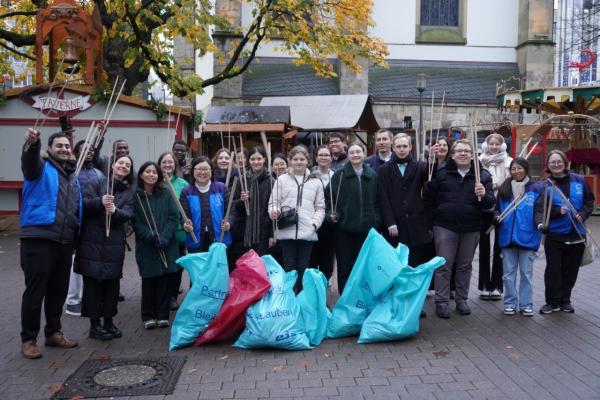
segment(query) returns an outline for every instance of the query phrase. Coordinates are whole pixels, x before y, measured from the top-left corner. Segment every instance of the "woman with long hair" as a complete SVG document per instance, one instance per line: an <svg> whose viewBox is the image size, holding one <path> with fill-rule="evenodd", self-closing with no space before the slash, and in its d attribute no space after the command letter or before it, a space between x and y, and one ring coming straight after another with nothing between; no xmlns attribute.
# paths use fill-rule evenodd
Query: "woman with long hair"
<svg viewBox="0 0 600 400"><path fill-rule="evenodd" d="M492 300L494 301L502 299L503 285L502 278L503 274L502 269L502 261L500 257L500 248L498 244L498 232L496 229L494 236L493 247L490 246L491 239L490 234L485 233L492 224L494 215L493 211L482 213L483 221L480 234L479 253L479 282L478 287L480 291L480 298L483 300ZM497 133L493 133L488 135L482 145L482 154L479 156L481 165L491 174L494 196L496 196L499 187L510 175L509 169L512 159L507 153L507 147L503 136ZM492 261L490 266L490 257Z"/></svg>
<svg viewBox="0 0 600 400"><path fill-rule="evenodd" d="M133 161L128 155L116 158L110 169L110 175L101 180L91 182L83 189L84 217L75 259L75 271L83 276L82 316L90 318L89 338L101 340L108 340L121 337L122 333L112 321L117 312L118 298L125 254L126 225L133 216L134 205L133 186ZM110 218L110 224L107 231L107 220L107 214ZM107 192L108 186L112 186L112 193Z"/></svg>
<svg viewBox="0 0 600 400"><path fill-rule="evenodd" d="M288 165L286 157L283 153L275 153L272 157L271 164L272 162L272 172L275 179L282 175L286 173L288 169Z"/></svg>
<svg viewBox="0 0 600 400"><path fill-rule="evenodd" d="M224 183L226 182L228 169L231 162L232 153L229 149L225 148L221 148L216 152L211 161L214 168L212 176L213 181ZM228 184L228 189L231 189L232 182L234 177L238 175L238 171L234 161L231 166L230 178Z"/></svg>
<svg viewBox="0 0 600 400"><path fill-rule="evenodd" d="M223 242L227 245L231 245L230 223L224 219L226 210L229 193L223 182L212 181L212 165L207 156L198 156L192 162L192 171L194 182L188 186L182 191L180 200L184 210L191 224L183 227L187 231L186 244L189 253L205 252L213 242L219 241L223 231ZM193 241L191 234L192 230L198 242Z"/></svg>
<svg viewBox="0 0 600 400"><path fill-rule="evenodd" d="M288 155L288 159L291 166L288 173L279 176L272 191L269 201L269 214L271 219L279 221L278 229L275 235L282 248L284 268L287 272L293 269L298 271L298 279L294 288L298 293L302 286L302 279L304 271L309 265L310 256L312 247L317 238L316 232L323 222L325 211L325 204L322 183L308 170L309 154L305 146L297 145L291 149ZM290 220L290 224L283 227L284 215L293 216L285 218Z"/></svg>
<svg viewBox="0 0 600 400"><path fill-rule="evenodd" d="M169 284L172 280L170 274L176 273L178 268L175 262L179 255L176 232L180 222L179 212L175 202L164 186L162 171L156 162L148 161L141 166L138 173L133 224L136 241L136 259L140 275L142 279L142 300L141 311L144 328L169 327L169 301L170 297Z"/></svg>
<svg viewBox="0 0 600 400"><path fill-rule="evenodd" d="M180 177L179 170L179 164L176 160L175 155L171 152L165 152L160 155L157 162L165 180L165 184L167 184L166 179L171 184L178 199L183 189L188 186L188 181ZM178 265L178 269L176 273L169 275L172 279L169 290L170 294L170 310L174 310L178 309L177 298L180 288L182 274L182 270ZM185 232L180 220L176 233L176 237L180 256L186 255L185 236Z"/></svg>
<svg viewBox="0 0 600 400"><path fill-rule="evenodd" d="M512 211L508 210L506 217L500 222L497 214L493 222L498 225L499 243L503 263L504 299L504 315L514 315L517 311L526 316L533 316L533 263L536 257L536 252L540 245L541 236L536 227L534 219L534 205L540 194L537 186L529 176L529 163L524 158L515 158L510 165L510 176L499 186L496 205L498 214L504 212L512 205L517 207ZM520 276L519 288L517 292L517 271Z"/></svg>
<svg viewBox="0 0 600 400"><path fill-rule="evenodd" d="M376 172L365 162L366 149L362 144L354 143L347 148L347 163L334 173L328 186L326 198L327 204L327 216L334 226L334 240L337 263L337 271L338 289L341 294L350 275L353 266L370 229L380 227L381 219L378 199L377 180Z"/></svg>
<svg viewBox="0 0 600 400"><path fill-rule="evenodd" d="M584 222L588 219L594 208L594 194L582 176L568 171L567 167L568 161L565 153L559 150L553 150L548 153L546 160L546 171L549 175L548 179L542 182L542 195L536 204L535 220L539 230L547 235L544 244L546 260L546 267L544 275L545 289L545 305L540 308L540 314L548 314L559 310L568 313L574 313L574 308L571 304L571 293L576 282L585 247L586 233ZM546 203L549 207L549 221L546 226L542 198L547 197Z"/></svg>

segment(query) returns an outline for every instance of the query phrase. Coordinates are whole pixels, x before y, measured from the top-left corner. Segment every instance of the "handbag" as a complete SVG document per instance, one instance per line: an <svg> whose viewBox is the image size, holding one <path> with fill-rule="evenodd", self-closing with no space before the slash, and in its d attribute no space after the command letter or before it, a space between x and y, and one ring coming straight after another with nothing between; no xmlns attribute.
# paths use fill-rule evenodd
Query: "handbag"
<svg viewBox="0 0 600 400"><path fill-rule="evenodd" d="M282 206L280 215L278 219L277 224L278 229L284 229L297 224L298 222L298 210L301 205L302 201L302 196L304 183L303 181L302 185L298 185L297 200L296 208L292 208L287 206Z"/></svg>
<svg viewBox="0 0 600 400"><path fill-rule="evenodd" d="M600 251L594 242L594 241L587 237L585 242L585 246L580 266L585 266L590 264L596 259L600 258Z"/></svg>

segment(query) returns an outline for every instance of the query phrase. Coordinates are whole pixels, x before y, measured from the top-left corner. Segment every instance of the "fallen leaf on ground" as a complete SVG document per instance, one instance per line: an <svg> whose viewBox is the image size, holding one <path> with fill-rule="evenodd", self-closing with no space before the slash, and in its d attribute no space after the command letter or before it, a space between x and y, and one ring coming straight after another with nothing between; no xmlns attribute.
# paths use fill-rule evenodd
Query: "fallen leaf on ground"
<svg viewBox="0 0 600 400"><path fill-rule="evenodd" d="M509 359L513 360L511 361L515 361L519 360L520 356L520 354L518 352L512 351L508 354Z"/></svg>
<svg viewBox="0 0 600 400"><path fill-rule="evenodd" d="M112 357L110 355L106 354L99 354L96 359L98 360L102 360L106 361L107 360L111 360Z"/></svg>
<svg viewBox="0 0 600 400"><path fill-rule="evenodd" d="M61 384L52 384L48 389L51 393L55 394L59 392L63 389L63 385Z"/></svg>
<svg viewBox="0 0 600 400"><path fill-rule="evenodd" d="M76 395L69 397L69 400L82 400L85 398L81 395Z"/></svg>
<svg viewBox="0 0 600 400"><path fill-rule="evenodd" d="M187 373L191 374L197 371L197 368L193 368L187 371L189 372Z"/></svg>
<svg viewBox="0 0 600 400"><path fill-rule="evenodd" d="M287 367L283 365L276 365L278 366L274 366L272 369L273 372L279 372L285 369Z"/></svg>
<svg viewBox="0 0 600 400"><path fill-rule="evenodd" d="M220 360L224 360L228 358L230 356L227 355L225 355L219 358Z"/></svg>
<svg viewBox="0 0 600 400"><path fill-rule="evenodd" d="M445 351L440 351L436 352L433 352L433 355L437 358L443 358L447 357L449 353Z"/></svg>
<svg viewBox="0 0 600 400"><path fill-rule="evenodd" d="M65 364L60 362L57 362L53 364L53 367L58 369L59 368L64 368L65 366Z"/></svg>
<svg viewBox="0 0 600 400"><path fill-rule="evenodd" d="M332 354L325 352L323 353L324 357L328 358L332 356L330 355Z"/></svg>
<svg viewBox="0 0 600 400"><path fill-rule="evenodd" d="M303 359L302 359L298 361L298 364L301 366L309 366L313 365L313 362L309 360Z"/></svg>

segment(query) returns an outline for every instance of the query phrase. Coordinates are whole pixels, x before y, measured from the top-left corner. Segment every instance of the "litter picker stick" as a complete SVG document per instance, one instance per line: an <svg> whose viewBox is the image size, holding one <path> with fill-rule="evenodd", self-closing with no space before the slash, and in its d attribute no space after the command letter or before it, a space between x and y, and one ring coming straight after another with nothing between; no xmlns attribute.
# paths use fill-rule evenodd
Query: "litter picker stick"
<svg viewBox="0 0 600 400"><path fill-rule="evenodd" d="M268 170L270 176L272 173L272 169L271 165L272 157L271 148L271 144L269 141L267 144L267 150L266 148L267 156Z"/></svg>
<svg viewBox="0 0 600 400"><path fill-rule="evenodd" d="M434 108L434 90L432 89L431 105L430 120L430 124L429 145L429 160L431 161L433 153L431 150L432 143L433 137L433 128Z"/></svg>
<svg viewBox="0 0 600 400"><path fill-rule="evenodd" d="M499 222L503 222L504 219L510 214L515 211L520 204L527 198L522 194L512 201L502 213L498 216ZM486 231L486 235L489 235L494 229L494 225L491 225Z"/></svg>
<svg viewBox="0 0 600 400"><path fill-rule="evenodd" d="M244 188L247 193L248 189L248 188L246 176L246 162L244 154L244 150L242 136L240 133L240 152L244 157L242 157L242 162L243 172L241 175L241 179L244 183ZM247 215L249 216L250 214L249 205L247 199L244 203L246 208Z"/></svg>
<svg viewBox="0 0 600 400"><path fill-rule="evenodd" d="M439 141L439 137L440 131L443 121L443 114L445 99L445 90L443 93L442 100L440 106L440 112L439 123L436 134L436 139L435 143L437 144ZM428 180L431 181L433 173L435 162L437 162L437 157L434 156L433 162L430 164Z"/></svg>
<svg viewBox="0 0 600 400"><path fill-rule="evenodd" d="M334 214L335 213L337 212L337 208L339 197L340 189L341 189L344 172L342 171L340 175L340 179L337 190L335 202L335 206L333 210Z"/></svg>
<svg viewBox="0 0 600 400"><path fill-rule="evenodd" d="M533 152L536 148L538 146L539 142L536 142L531 149L524 158L526 161Z"/></svg>
<svg viewBox="0 0 600 400"><path fill-rule="evenodd" d="M169 178L165 176L164 180L169 191L171 195L177 206L181 216L185 223L190 222L192 222L190 220L185 213L177 195L171 182ZM191 233L190 234L194 243L198 243L199 242L192 229Z"/></svg>
<svg viewBox="0 0 600 400"><path fill-rule="evenodd" d="M158 238L158 232L155 232L145 210L139 194L137 193L136 192L136 196L143 214L149 229L153 235L155 233ZM166 257L163 252L159 248L159 256L160 256L164 266L167 270L168 266L166 261Z"/></svg>
<svg viewBox="0 0 600 400"><path fill-rule="evenodd" d="M95 146L98 146L100 142L106 133L107 129L113 113L124 88L126 82L126 78L122 84L118 93L112 104L108 103L106 112L110 107L110 111L107 117L102 121L103 125L103 129L98 136L95 142Z"/></svg>
<svg viewBox="0 0 600 400"><path fill-rule="evenodd" d="M237 187L238 178L239 177L235 176L232 185L232 189L229 194L229 196L227 208L225 216L223 220L228 222L232 204L235 191ZM223 242L225 231L221 229L220 239L219 237L219 242Z"/></svg>
<svg viewBox="0 0 600 400"><path fill-rule="evenodd" d="M531 142L533 138L533 136L529 138L529 139L523 147L518 156L519 157L523 157L523 156L527 150L526 150L529 145Z"/></svg>
<svg viewBox="0 0 600 400"><path fill-rule="evenodd" d="M472 136L473 158L474 173L476 181L476 185L481 183L480 178L480 172L479 159L477 153L477 139L475 127L471 125L472 132ZM476 196L479 202L483 199L479 196Z"/></svg>
<svg viewBox="0 0 600 400"><path fill-rule="evenodd" d="M549 191L547 185L546 188L546 193L549 193L549 198L546 210L546 212L544 216L543 225L546 229L548 227L551 212L553 201L554 184L553 181L550 189ZM544 244L546 239L546 235L545 232L542 236L541 243Z"/></svg>
<svg viewBox="0 0 600 400"><path fill-rule="evenodd" d="M225 186L228 188L231 175L233 162L234 155L230 153L230 159L228 165L225 182Z"/></svg>
<svg viewBox="0 0 600 400"><path fill-rule="evenodd" d="M154 215L150 205L148 197L146 193L144 193L147 206L148 206L148 213L150 216L150 220L154 226L154 230L158 239L159 239L160 242L160 237ZM161 248L160 250L161 258L162 258L164 262L165 268L169 268L166 261L166 257L163 250Z"/></svg>
<svg viewBox="0 0 600 400"><path fill-rule="evenodd" d="M111 165L110 164L110 160L107 164L107 168L106 175L107 183L106 194L108 195L112 195L111 187L110 170ZM106 237L108 238L110 234L111 216L109 212L105 210L105 223Z"/></svg>

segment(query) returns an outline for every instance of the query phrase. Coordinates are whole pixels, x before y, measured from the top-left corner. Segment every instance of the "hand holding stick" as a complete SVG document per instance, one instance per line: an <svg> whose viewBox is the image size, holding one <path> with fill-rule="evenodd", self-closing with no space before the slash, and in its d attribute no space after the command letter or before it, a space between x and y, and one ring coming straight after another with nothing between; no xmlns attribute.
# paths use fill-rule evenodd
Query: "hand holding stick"
<svg viewBox="0 0 600 400"><path fill-rule="evenodd" d="M523 195L525 194L521 194L510 203L507 207L498 217L498 221L499 223L503 222L506 217L510 214L517 209L517 208L526 198L527 197ZM494 225L491 225L486 231L486 235L489 235L494 229Z"/></svg>
<svg viewBox="0 0 600 400"><path fill-rule="evenodd" d="M165 177L164 180L168 189L170 194L177 206L181 216L185 224L191 224L190 220L185 213L173 186L168 177ZM193 230L190 232L190 234L195 244L199 242Z"/></svg>
<svg viewBox="0 0 600 400"><path fill-rule="evenodd" d="M233 195L237 187L238 178L239 177L235 176L232 185L232 190L230 191L227 208L223 221L227 221L228 222L232 204L233 200ZM219 238L219 242L223 242L225 232L226 231L222 230Z"/></svg>

